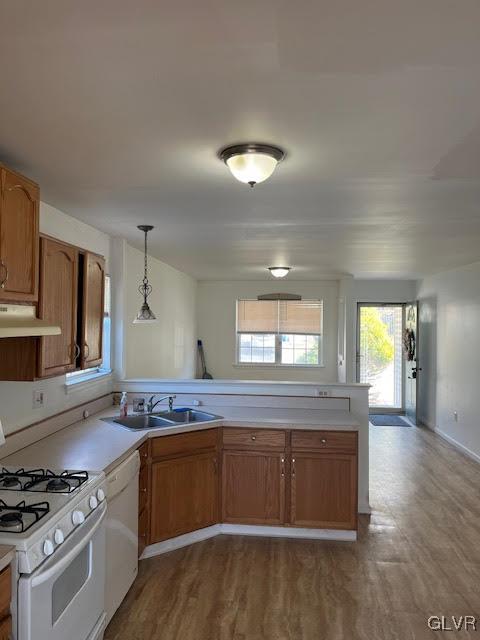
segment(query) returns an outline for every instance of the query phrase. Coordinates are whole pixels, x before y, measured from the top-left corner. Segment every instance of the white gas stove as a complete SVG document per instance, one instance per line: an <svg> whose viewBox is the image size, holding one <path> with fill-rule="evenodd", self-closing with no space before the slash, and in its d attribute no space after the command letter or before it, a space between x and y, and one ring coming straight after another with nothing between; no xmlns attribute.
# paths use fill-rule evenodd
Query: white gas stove
<svg viewBox="0 0 480 640"><path fill-rule="evenodd" d="M16 547L16 570L17 588L13 604L14 640L98 640L102 638L105 619L104 602L105 576L105 548L106 480L103 472L67 471L40 469L26 469L0 468L0 543Z"/></svg>
<svg viewBox="0 0 480 640"><path fill-rule="evenodd" d="M54 471L42 469L29 470L23 469L2 468L0 472L0 543L15 546L17 550L19 573L30 573L57 550L76 527L84 523L86 519L105 499L105 478L103 473L88 473L84 471Z"/></svg>

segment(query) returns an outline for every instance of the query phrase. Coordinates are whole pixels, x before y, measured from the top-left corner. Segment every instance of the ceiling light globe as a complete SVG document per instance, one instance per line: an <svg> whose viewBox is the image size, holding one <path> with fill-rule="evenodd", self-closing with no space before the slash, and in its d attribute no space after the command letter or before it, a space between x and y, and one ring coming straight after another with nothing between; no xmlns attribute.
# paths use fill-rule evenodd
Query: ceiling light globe
<svg viewBox="0 0 480 640"><path fill-rule="evenodd" d="M292 269L289 267L269 267L268 269L272 275L276 278L282 278L286 276L289 272Z"/></svg>
<svg viewBox="0 0 480 640"><path fill-rule="evenodd" d="M250 143L245 143L227 147L218 152L218 156L228 167L234 177L242 183L248 184L252 187L258 183L263 182L271 176L279 162L283 160L285 156L285 152L278 147L266 144Z"/></svg>
<svg viewBox="0 0 480 640"><path fill-rule="evenodd" d="M226 161L226 163L234 177L241 182L248 184L255 184L263 182L272 175L278 163L276 159L268 155L264 154L245 153L233 156Z"/></svg>

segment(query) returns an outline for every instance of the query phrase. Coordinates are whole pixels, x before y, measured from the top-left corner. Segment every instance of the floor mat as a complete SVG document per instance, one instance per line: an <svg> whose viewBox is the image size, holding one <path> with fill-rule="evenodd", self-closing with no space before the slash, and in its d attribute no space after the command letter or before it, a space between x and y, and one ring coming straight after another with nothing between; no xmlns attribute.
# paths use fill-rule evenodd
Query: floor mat
<svg viewBox="0 0 480 640"><path fill-rule="evenodd" d="M408 427L413 426L401 416L393 414L392 415L384 414L379 415L369 415L369 421L375 426L393 426Z"/></svg>

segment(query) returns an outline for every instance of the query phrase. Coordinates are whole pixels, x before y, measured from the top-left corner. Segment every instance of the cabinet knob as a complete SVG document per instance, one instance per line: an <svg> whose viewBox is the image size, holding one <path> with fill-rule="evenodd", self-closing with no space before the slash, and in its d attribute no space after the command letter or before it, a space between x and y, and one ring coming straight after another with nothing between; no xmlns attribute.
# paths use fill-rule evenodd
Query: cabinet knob
<svg viewBox="0 0 480 640"><path fill-rule="evenodd" d="M141 488L140 491L144 493L148 492L147 491L147 488Z"/></svg>
<svg viewBox="0 0 480 640"><path fill-rule="evenodd" d="M322 444L326 444L327 440L326 442L326 439L322 438L321 441Z"/></svg>
<svg viewBox="0 0 480 640"><path fill-rule="evenodd" d="M251 436L252 441L255 441L256 440L256 436L254 435Z"/></svg>

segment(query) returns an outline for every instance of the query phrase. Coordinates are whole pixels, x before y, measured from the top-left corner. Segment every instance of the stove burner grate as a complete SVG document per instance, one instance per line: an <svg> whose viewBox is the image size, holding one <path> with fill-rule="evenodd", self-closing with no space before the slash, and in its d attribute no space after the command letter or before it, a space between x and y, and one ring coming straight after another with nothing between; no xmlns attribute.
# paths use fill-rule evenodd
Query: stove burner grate
<svg viewBox="0 0 480 640"><path fill-rule="evenodd" d="M14 506L10 506L0 499L0 531L9 531L16 526L20 528L14 532L22 533L28 530L50 511L48 502L43 502L27 505L24 500ZM27 519L31 521L26 523L23 516L28 514L34 517Z"/></svg>
<svg viewBox="0 0 480 640"><path fill-rule="evenodd" d="M66 471L59 473L55 473L48 469L44 469L26 470L22 468L14 472L3 468L0 473L0 489L45 492L71 493L88 480L88 473L85 471L72 472Z"/></svg>
<svg viewBox="0 0 480 640"><path fill-rule="evenodd" d="M21 513L17 511L12 511L0 515L0 526L8 528L17 526L22 524L23 519Z"/></svg>

